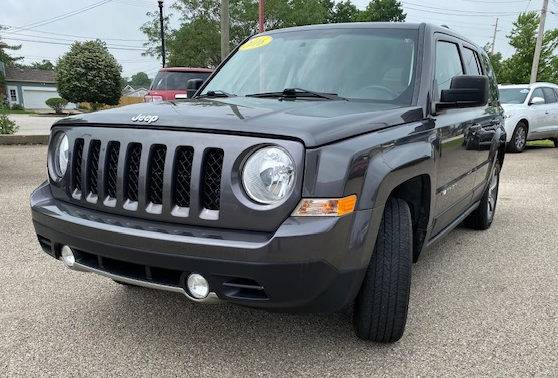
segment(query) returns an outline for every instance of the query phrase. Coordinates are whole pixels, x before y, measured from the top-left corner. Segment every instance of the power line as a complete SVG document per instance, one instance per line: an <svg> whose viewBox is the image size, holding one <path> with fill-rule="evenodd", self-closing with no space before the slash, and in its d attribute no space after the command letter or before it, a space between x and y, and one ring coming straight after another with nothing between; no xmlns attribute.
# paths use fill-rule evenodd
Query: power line
<svg viewBox="0 0 558 378"><path fill-rule="evenodd" d="M20 33L12 33L16 36L14 37L22 36L26 37L39 38L43 39L57 41L68 42L72 43L77 41L70 39L59 38L44 36L39 36L30 34ZM111 44L111 46L116 47L136 48L143 49L143 47L141 46L136 46L120 44Z"/></svg>
<svg viewBox="0 0 558 378"><path fill-rule="evenodd" d="M106 41L112 41L135 42L148 42L144 39L135 39L113 38L109 38L94 36L87 36L71 34L60 33L44 31L40 30L30 30L27 32L34 33L61 36L76 38L87 39L91 40L92 39L100 39ZM20 34L22 33L16 32L8 32L4 34ZM43 37L38 35L33 36L36 37Z"/></svg>
<svg viewBox="0 0 558 378"><path fill-rule="evenodd" d="M491 17L496 16L507 15L511 16L512 15L518 15L522 12L493 12L479 11L475 11L460 9L452 9L436 7L426 6L422 4L418 3L412 3L404 0L403 5L407 5L408 4L414 6L419 6L423 11L427 12L438 13L430 10L446 11L454 13L458 13L457 15L461 15L459 13L471 15L477 16L481 15L485 15ZM441 14L445 14L449 15L451 13L443 13L437 12ZM411 7L407 7L410 9L415 9Z"/></svg>
<svg viewBox="0 0 558 378"><path fill-rule="evenodd" d="M86 12L90 10L106 4L114 0L103 0L96 3L91 4L85 7L53 17L40 21L35 22L15 28L14 30L9 29L9 31L13 32L27 30L32 29L36 27L42 26L64 19Z"/></svg>
<svg viewBox="0 0 558 378"><path fill-rule="evenodd" d="M8 40L10 40L20 42L27 42L47 44L55 45L70 46L72 45L72 43L64 42L44 41L28 39L18 38L7 37L3 37L3 39ZM111 45L107 45L107 48L113 50L137 51L145 51L145 49L144 48L128 47L120 47Z"/></svg>

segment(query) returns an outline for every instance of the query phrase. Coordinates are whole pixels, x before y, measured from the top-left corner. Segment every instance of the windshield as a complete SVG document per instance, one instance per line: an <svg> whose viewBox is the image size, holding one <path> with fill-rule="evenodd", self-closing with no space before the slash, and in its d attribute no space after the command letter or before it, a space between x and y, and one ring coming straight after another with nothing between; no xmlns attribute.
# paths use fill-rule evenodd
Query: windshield
<svg viewBox="0 0 558 378"><path fill-rule="evenodd" d="M206 80L210 74L209 73L195 72L182 72L164 71L160 71L155 78L151 86L151 90L180 90L185 91L188 80L200 78L201 79Z"/></svg>
<svg viewBox="0 0 558 378"><path fill-rule="evenodd" d="M525 87L526 88L499 88L500 99L501 104L523 104L526 98L529 93L529 88Z"/></svg>
<svg viewBox="0 0 558 378"><path fill-rule="evenodd" d="M219 71L203 90L202 94L212 91L221 91L240 96L282 91L288 88L298 88L315 92L336 94L344 98L365 100L409 105L411 103L415 72L417 30L379 29L343 29L333 28L328 30L287 31L253 38L242 46Z"/></svg>

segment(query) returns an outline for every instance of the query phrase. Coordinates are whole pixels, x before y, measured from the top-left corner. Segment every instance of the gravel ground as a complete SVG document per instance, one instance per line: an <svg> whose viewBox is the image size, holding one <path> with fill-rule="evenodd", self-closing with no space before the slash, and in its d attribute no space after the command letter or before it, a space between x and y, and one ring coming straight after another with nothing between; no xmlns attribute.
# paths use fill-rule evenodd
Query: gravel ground
<svg viewBox="0 0 558 378"><path fill-rule="evenodd" d="M404 338L393 346L364 343L353 336L349 313L329 315L300 315L273 313L227 305L198 305L189 302L181 295L121 286L101 277L70 271L41 251L31 225L28 198L31 190L45 178L45 147L0 147L0 240L2 247L0 264L0 376L123 375L129 376L226 375L406 375L465 375L470 376L539 375L558 376L558 148L530 149L519 155L507 155L502 176L499 205L495 221L490 231L479 232L458 228L436 246L424 253L414 268L409 320Z"/></svg>

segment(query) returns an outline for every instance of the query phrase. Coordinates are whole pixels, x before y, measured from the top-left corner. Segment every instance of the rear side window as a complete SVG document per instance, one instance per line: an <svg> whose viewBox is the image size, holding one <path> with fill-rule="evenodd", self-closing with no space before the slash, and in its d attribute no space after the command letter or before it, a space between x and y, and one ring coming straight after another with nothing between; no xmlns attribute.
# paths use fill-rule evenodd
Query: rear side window
<svg viewBox="0 0 558 378"><path fill-rule="evenodd" d="M478 56L476 52L470 48L464 47L463 50L463 54L464 64L466 68L467 75L482 75L482 70L480 69Z"/></svg>
<svg viewBox="0 0 558 378"><path fill-rule="evenodd" d="M157 75L152 84L151 90L186 90L186 85L189 79L199 79L206 80L210 73L194 72L164 71L160 71Z"/></svg>
<svg viewBox="0 0 558 378"><path fill-rule="evenodd" d="M542 91L544 95L545 101L547 104L554 103L558 102L555 91L551 88L547 87L543 87L542 90Z"/></svg>
<svg viewBox="0 0 558 378"><path fill-rule="evenodd" d="M458 45L454 43L442 41L438 41L436 45L436 56L435 79L437 84L438 96L439 97L442 90L450 88L451 80L454 76L463 75L464 72L459 52Z"/></svg>

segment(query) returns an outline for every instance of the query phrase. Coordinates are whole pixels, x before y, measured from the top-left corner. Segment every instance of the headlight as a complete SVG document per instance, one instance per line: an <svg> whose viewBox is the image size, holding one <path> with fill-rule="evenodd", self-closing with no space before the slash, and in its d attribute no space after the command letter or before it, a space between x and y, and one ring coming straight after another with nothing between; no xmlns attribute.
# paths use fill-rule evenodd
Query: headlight
<svg viewBox="0 0 558 378"><path fill-rule="evenodd" d="M295 178L295 166L293 160L286 151L278 147L265 147L256 151L246 162L243 169L242 178L243 185L246 192L250 198L259 203L266 204L272 204L277 203L289 197L294 188Z"/></svg>
<svg viewBox="0 0 558 378"><path fill-rule="evenodd" d="M63 133L60 134L62 135L58 135L57 140L55 146L53 158L52 160L54 165L54 173L60 178L64 176L66 172L68 166L69 154L69 144L67 136Z"/></svg>

